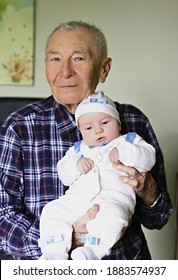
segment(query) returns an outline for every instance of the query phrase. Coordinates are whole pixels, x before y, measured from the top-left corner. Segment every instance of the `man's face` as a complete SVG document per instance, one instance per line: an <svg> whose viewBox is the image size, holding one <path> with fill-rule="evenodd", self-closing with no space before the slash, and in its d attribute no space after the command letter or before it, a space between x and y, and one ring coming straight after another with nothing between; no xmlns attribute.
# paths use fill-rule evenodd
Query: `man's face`
<svg viewBox="0 0 178 280"><path fill-rule="evenodd" d="M47 47L46 62L46 73L47 79L52 91L52 93L56 101L70 108L71 106L75 108L77 104L81 102L85 98L86 98L93 92L94 92L99 81L101 68L102 68L101 64L96 57L97 50L96 49L96 45L93 41L91 36L89 32L85 29L80 28L80 29L72 31L67 31L63 29L60 29L53 34L50 39Z"/></svg>

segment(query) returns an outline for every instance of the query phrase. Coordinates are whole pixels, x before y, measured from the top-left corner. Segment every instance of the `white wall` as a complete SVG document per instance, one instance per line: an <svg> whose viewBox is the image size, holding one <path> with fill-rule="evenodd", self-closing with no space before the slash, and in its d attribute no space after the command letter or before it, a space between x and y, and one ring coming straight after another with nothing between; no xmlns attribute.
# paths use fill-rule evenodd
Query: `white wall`
<svg viewBox="0 0 178 280"><path fill-rule="evenodd" d="M130 103L135 105L145 112L151 121L158 138L164 154L168 183L168 188L172 198L174 201L175 187L175 175L178 170L178 127L177 123L178 117L178 80L177 76L178 70L178 0L92 0L88 1L84 0L36 0L36 19L35 66L35 85L31 87L15 86L0 86L0 96L35 96L46 97L51 93L45 79L44 68L44 50L47 36L51 31L59 23L64 21L81 19L98 25L104 32L108 40L109 54L113 59L113 64L112 69L106 84L99 87L116 100L123 103ZM148 242L152 253L153 259L173 259L175 252L175 215L174 213L168 224L160 231L151 231L145 230Z"/></svg>

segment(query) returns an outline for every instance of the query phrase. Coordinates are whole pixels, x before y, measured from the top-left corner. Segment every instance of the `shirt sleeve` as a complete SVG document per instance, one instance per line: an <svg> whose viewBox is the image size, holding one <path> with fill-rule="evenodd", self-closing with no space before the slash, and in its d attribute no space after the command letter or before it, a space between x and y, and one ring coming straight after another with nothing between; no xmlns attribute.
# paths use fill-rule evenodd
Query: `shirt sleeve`
<svg viewBox="0 0 178 280"><path fill-rule="evenodd" d="M39 238L39 222L38 218L33 215L26 207L24 201L24 194L25 192L23 182L23 163L21 151L20 146L20 142L19 138L10 128L6 130L2 128L0 135L0 240L1 248L7 253L11 255L18 256L25 259L37 259L41 253L37 243L37 239Z"/></svg>
<svg viewBox="0 0 178 280"><path fill-rule="evenodd" d="M151 124L149 120L139 109L134 106L127 104L121 104L117 103L117 107L120 114L121 121L122 125L122 134L125 134L129 132L135 132L139 135L148 143L152 145L155 149L156 153L156 162L150 172L152 176L156 182L159 192L161 196L157 203L153 207L149 207L145 205L141 199L137 197L136 209L135 210L134 219L144 226L149 229L161 229L168 221L172 213L173 208L169 193L167 187L166 172L165 174L164 159L163 154L154 131Z"/></svg>
<svg viewBox="0 0 178 280"><path fill-rule="evenodd" d="M137 219L139 220L142 225L148 229L156 229L161 230L168 221L172 213L172 208L173 210L172 204L169 193L167 189L167 183L165 170L164 163L164 158L159 144L156 136L150 123L148 119L146 118L147 121L144 129L143 138L149 143L154 146L156 153L156 162L150 171L153 177L156 182L160 195L161 194L160 198L157 202L153 207L149 207L145 205L141 199L137 197L136 211L135 211Z"/></svg>

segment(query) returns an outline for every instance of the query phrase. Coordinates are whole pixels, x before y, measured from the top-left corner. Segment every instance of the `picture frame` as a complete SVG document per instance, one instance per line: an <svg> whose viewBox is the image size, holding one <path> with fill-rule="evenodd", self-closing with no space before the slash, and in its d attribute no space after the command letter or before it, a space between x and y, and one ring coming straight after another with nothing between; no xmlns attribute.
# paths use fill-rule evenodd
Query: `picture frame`
<svg viewBox="0 0 178 280"><path fill-rule="evenodd" d="M1 40L0 49L0 85L6 85L15 86L19 85L32 86L34 83L34 42L35 20L35 0L6 0L2 1L0 0L0 36Z"/></svg>
<svg viewBox="0 0 178 280"><path fill-rule="evenodd" d="M178 172L176 175L176 184L175 188L176 186L175 193L175 204L174 202L176 217L176 240L175 244L176 242L175 248L175 252L176 250L175 255L175 259L178 260Z"/></svg>

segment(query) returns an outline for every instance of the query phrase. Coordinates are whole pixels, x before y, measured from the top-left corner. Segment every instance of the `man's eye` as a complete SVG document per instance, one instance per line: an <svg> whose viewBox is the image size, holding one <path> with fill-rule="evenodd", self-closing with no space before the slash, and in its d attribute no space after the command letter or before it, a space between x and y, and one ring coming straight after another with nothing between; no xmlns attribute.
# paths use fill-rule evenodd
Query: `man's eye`
<svg viewBox="0 0 178 280"><path fill-rule="evenodd" d="M48 60L52 63L55 63L60 62L60 58L58 57L52 57Z"/></svg>
<svg viewBox="0 0 178 280"><path fill-rule="evenodd" d="M75 57L75 59L74 57L75 61L83 61L84 59L84 57Z"/></svg>
<svg viewBox="0 0 178 280"><path fill-rule="evenodd" d="M51 61L57 61L61 60L57 57L53 57L52 59L51 57Z"/></svg>
<svg viewBox="0 0 178 280"><path fill-rule="evenodd" d="M91 130L91 127L86 127L85 130Z"/></svg>

